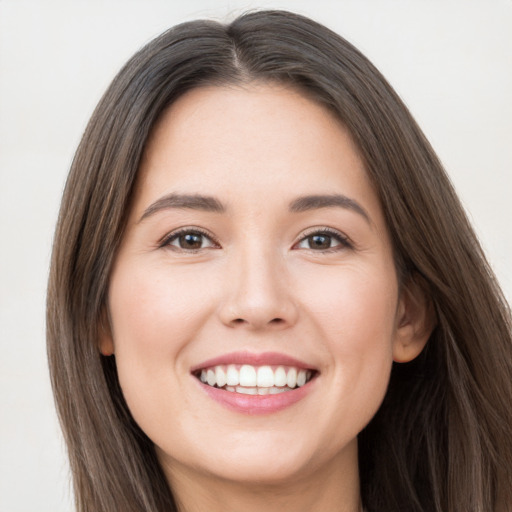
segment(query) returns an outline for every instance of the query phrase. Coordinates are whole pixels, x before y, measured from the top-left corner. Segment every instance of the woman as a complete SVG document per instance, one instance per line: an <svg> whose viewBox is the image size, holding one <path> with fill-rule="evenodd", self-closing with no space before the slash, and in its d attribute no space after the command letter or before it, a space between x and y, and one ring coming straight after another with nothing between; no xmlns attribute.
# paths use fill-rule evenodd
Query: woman
<svg viewBox="0 0 512 512"><path fill-rule="evenodd" d="M457 198L437 158L402 102L375 68L352 45L315 22L293 14L275 11L245 14L227 26L205 21L182 24L163 34L135 55L119 73L96 109L77 152L65 190L54 246L48 301L48 346L53 388L69 451L78 510L284 510L405 511L506 510L512 501L511 328L510 313Z"/></svg>

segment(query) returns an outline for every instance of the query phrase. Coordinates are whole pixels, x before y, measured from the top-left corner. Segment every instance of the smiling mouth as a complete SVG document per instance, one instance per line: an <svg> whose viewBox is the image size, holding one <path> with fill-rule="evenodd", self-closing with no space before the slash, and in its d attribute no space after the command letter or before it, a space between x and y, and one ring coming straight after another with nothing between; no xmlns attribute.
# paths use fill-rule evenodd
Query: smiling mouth
<svg viewBox="0 0 512 512"><path fill-rule="evenodd" d="M266 365L258 366L229 364L231 365L218 365L198 370L192 374L204 384L230 392L251 395L272 395L292 391L307 384L318 373L314 370L282 365L276 366Z"/></svg>

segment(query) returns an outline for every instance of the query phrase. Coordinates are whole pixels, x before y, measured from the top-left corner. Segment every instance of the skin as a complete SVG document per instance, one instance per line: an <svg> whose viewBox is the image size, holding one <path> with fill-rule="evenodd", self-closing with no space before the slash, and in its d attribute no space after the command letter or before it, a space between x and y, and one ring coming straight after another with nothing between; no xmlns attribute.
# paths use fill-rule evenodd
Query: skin
<svg viewBox="0 0 512 512"><path fill-rule="evenodd" d="M428 336L425 301L418 286L399 289L389 236L380 203L347 130L324 108L291 89L267 84L250 84L243 87L206 87L188 92L167 110L155 129L146 150L128 223L111 278L108 310L110 329L100 341L103 354L115 353L121 387L134 418L156 445L158 456L182 510L239 511L358 511L360 506L356 436L372 418L384 397L393 360L408 361L420 353ZM275 351L303 360L319 371L306 397L281 411L262 415L251 415L229 410L206 395L190 369L212 357L243 350L253 353ZM211 195L226 207L223 213L187 208L149 208L163 197L177 193ZM334 206L291 213L288 205L298 197L313 194L341 194L357 202L366 215L347 207ZM180 246L180 239L167 236L186 227L204 230L210 237L199 237L199 250ZM320 233L328 249L313 246L311 233ZM327 228L340 233L340 237L322 233Z"/></svg>

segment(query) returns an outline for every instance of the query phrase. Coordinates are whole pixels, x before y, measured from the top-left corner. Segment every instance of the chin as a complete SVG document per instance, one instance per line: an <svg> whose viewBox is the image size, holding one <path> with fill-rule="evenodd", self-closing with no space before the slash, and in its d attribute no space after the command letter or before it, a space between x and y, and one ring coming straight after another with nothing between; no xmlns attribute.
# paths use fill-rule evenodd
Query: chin
<svg viewBox="0 0 512 512"><path fill-rule="evenodd" d="M223 465L218 465L209 471L210 475L225 480L246 485L263 486L267 487L278 486L282 486L288 483L295 482L302 476L311 471L306 461L289 458L283 458L279 452L275 452L264 457L260 456L259 458L244 462L240 461L230 461Z"/></svg>
<svg viewBox="0 0 512 512"><path fill-rule="evenodd" d="M194 473L234 483L252 484L258 486L266 486L281 485L292 482L315 469L311 463L312 455L312 448L300 442L297 438L292 439L285 433L286 439L283 439L283 433L272 432L262 433L253 432L248 435L239 435L230 439L226 435L221 443L219 438L215 444L209 442L209 448L197 444L181 451L173 457L165 454L162 450L156 448L161 463L165 469L169 469L171 474L176 474L184 470L187 472L191 469Z"/></svg>

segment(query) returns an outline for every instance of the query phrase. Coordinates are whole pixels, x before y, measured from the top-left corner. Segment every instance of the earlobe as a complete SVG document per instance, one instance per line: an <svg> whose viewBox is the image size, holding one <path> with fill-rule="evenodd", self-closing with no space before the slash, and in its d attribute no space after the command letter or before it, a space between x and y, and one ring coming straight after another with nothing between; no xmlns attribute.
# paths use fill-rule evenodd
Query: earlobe
<svg viewBox="0 0 512 512"><path fill-rule="evenodd" d="M409 278L407 282L403 285L397 310L395 338L393 348L393 358L395 362L408 362L414 359L421 353L437 323L435 311L424 281L419 275L414 275Z"/></svg>
<svg viewBox="0 0 512 512"><path fill-rule="evenodd" d="M98 340L100 353L105 356L109 356L113 355L115 351L114 346L111 326L108 313L106 306L102 312L98 326Z"/></svg>

